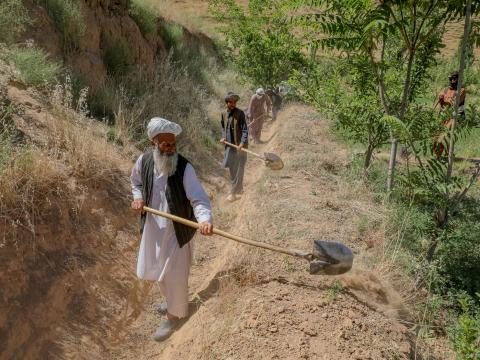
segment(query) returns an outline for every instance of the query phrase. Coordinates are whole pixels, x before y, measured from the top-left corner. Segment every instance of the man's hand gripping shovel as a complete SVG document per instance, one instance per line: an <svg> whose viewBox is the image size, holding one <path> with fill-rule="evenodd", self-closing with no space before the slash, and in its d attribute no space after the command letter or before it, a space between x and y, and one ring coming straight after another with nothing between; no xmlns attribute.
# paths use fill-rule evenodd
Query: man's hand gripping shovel
<svg viewBox="0 0 480 360"><path fill-rule="evenodd" d="M284 166L284 164L281 158L277 155L273 153L268 153L266 152L262 155L256 153L252 151L238 146L230 143L224 140L220 142L235 149L236 149L240 151L243 151L258 158L262 159L267 167L273 170L281 170Z"/></svg>
<svg viewBox="0 0 480 360"><path fill-rule="evenodd" d="M321 240L314 240L313 245L313 250L310 252L299 250L285 248L248 239L227 233L227 232L214 228L212 233L237 242L296 257L304 259L309 262L309 273L313 275L337 275L345 273L351 269L353 262L353 253L348 247L340 243ZM160 216L193 228L199 229L200 224L174 215L147 207L143 207L144 211Z"/></svg>

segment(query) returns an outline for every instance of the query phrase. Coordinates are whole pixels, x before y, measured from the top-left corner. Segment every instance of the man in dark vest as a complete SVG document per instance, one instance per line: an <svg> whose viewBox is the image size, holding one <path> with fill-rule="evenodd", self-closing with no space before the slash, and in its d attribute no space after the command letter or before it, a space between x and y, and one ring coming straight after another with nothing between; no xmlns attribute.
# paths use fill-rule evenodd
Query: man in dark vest
<svg viewBox="0 0 480 360"><path fill-rule="evenodd" d="M137 275L140 279L157 281L166 301L159 306L159 310L167 315L155 333L154 340L161 341L170 336L179 324L179 319L188 315L188 277L193 254L192 239L196 231L167 219L143 211L143 207L146 206L198 222L200 226L200 234L211 235L213 230L211 206L208 198L197 177L193 167L186 159L176 152L176 138L182 131L181 127L177 124L161 118L152 118L148 125L147 131L152 148L139 157L132 171L131 179L133 198L131 208L141 214L141 241L137 265Z"/></svg>
<svg viewBox="0 0 480 360"><path fill-rule="evenodd" d="M241 148L248 148L248 128L244 112L236 107L239 96L230 91L225 98L227 110L222 113L221 118L221 123L223 131L223 137L220 142L226 141L233 144L237 145ZM229 169L231 180L231 192L227 199L232 202L238 199L243 192L243 184L244 170L247 158L246 153L225 145L225 152L223 166Z"/></svg>

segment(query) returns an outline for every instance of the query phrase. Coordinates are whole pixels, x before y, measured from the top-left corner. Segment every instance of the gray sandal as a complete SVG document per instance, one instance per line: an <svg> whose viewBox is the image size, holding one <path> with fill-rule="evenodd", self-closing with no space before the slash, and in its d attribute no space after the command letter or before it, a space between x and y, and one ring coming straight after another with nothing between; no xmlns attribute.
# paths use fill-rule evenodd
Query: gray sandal
<svg viewBox="0 0 480 360"><path fill-rule="evenodd" d="M160 342L167 339L167 338L171 336L176 329L179 323L179 320L171 320L167 319L162 321L160 325L157 329L154 336L154 340Z"/></svg>

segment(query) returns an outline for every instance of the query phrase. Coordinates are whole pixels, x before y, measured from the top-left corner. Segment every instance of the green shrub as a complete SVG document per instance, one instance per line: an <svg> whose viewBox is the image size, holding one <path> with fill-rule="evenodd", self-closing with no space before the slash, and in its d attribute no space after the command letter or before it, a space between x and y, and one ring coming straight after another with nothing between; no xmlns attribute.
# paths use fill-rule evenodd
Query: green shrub
<svg viewBox="0 0 480 360"><path fill-rule="evenodd" d="M182 46L183 29L180 25L172 23L162 23L161 27L162 33L162 38L164 41L167 49L177 49Z"/></svg>
<svg viewBox="0 0 480 360"><path fill-rule="evenodd" d="M132 18L136 23L143 35L154 33L156 33L157 29L157 18L154 10L140 0L132 0L131 9L130 14Z"/></svg>
<svg viewBox="0 0 480 360"><path fill-rule="evenodd" d="M459 360L476 360L480 359L480 311L476 310L473 300L468 297L461 297L459 300L462 310L462 314L458 318L453 326L450 327L449 332L450 338L455 349ZM478 298L480 294L476 294Z"/></svg>
<svg viewBox="0 0 480 360"><path fill-rule="evenodd" d="M16 135L16 130L10 122L10 114L14 111L13 106L7 103L4 98L3 94L0 94L0 174L2 173L6 165L9 161L12 155L13 145L13 141Z"/></svg>
<svg viewBox="0 0 480 360"><path fill-rule="evenodd" d="M19 77L21 81L28 85L37 86L46 83L51 83L54 81L60 70L60 65L49 60L47 54L42 49L31 47L26 48L16 48L8 55L8 59L14 64L19 73Z"/></svg>
<svg viewBox="0 0 480 360"><path fill-rule="evenodd" d="M107 69L107 73L112 76L118 77L119 76L123 76L129 73L135 63L134 54L132 49L126 40L122 39L112 41L111 45L107 49L104 56L104 63Z"/></svg>
<svg viewBox="0 0 480 360"><path fill-rule="evenodd" d="M25 30L25 26L28 21L28 16L26 8L23 5L21 0L2 0L0 3L0 42L13 43L19 35Z"/></svg>
<svg viewBox="0 0 480 360"><path fill-rule="evenodd" d="M59 31L62 35L64 52L69 53L73 52L78 49L80 40L85 32L85 24L84 24L82 11L78 2L74 0L40 0L46 9L54 24L57 31Z"/></svg>
<svg viewBox="0 0 480 360"><path fill-rule="evenodd" d="M480 248L479 244L480 232L480 200L473 198L469 198L462 203L457 211L451 225L451 229L439 246L436 254L437 264L434 286L434 290L441 293L453 292L464 292L473 297L476 293L480 293Z"/></svg>

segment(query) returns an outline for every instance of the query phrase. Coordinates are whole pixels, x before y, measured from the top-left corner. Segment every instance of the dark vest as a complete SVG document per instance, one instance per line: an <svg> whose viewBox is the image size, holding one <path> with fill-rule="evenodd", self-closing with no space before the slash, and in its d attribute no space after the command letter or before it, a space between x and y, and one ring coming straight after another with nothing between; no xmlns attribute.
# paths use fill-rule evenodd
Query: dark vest
<svg viewBox="0 0 480 360"><path fill-rule="evenodd" d="M227 138L227 131L230 131L229 120L229 115L232 117L233 136L232 141L234 145L240 145L240 141L242 136L242 131L239 124L242 110L236 108L229 114L228 109L221 114L224 125L224 133L223 135L226 140ZM244 148L248 148L248 144L244 144Z"/></svg>
<svg viewBox="0 0 480 360"><path fill-rule="evenodd" d="M193 221L197 222L193 209L188 199L183 185L183 181L185 169L189 161L182 156L178 154L178 161L176 171L173 175L168 177L166 191L165 193L170 213L177 216ZM143 198L146 206L150 206L152 195L154 176L154 168L153 151L149 150L143 154L141 165L142 188ZM196 233L196 229L194 229L179 223L173 222L175 233L178 242L181 248L190 241ZM146 217L146 213L141 215L140 224L140 232L143 233Z"/></svg>

